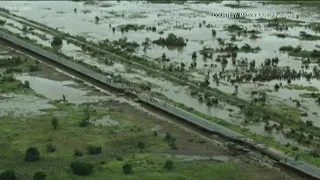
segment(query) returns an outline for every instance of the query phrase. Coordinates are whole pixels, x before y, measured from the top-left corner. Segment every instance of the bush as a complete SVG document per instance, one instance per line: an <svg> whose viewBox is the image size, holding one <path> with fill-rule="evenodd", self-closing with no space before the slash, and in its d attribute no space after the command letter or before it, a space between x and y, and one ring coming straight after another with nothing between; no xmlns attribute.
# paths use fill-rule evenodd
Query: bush
<svg viewBox="0 0 320 180"><path fill-rule="evenodd" d="M53 41L51 43L52 46L58 46L62 45L62 37L59 36L55 36L53 39Z"/></svg>
<svg viewBox="0 0 320 180"><path fill-rule="evenodd" d="M52 116L51 123L55 130L57 129L59 122L58 124L58 120L57 117L54 116L53 118Z"/></svg>
<svg viewBox="0 0 320 180"><path fill-rule="evenodd" d="M0 180L15 180L16 178L15 172L12 170L7 170L3 171L0 175Z"/></svg>
<svg viewBox="0 0 320 180"><path fill-rule="evenodd" d="M85 126L89 125L89 121L85 119L83 119L79 122L79 126L82 127L87 127Z"/></svg>
<svg viewBox="0 0 320 180"><path fill-rule="evenodd" d="M82 156L83 155L82 151L78 150L80 149L75 149L74 154L76 156Z"/></svg>
<svg viewBox="0 0 320 180"><path fill-rule="evenodd" d="M4 20L0 20L0 24L1 26L6 24L6 21Z"/></svg>
<svg viewBox="0 0 320 180"><path fill-rule="evenodd" d="M88 146L87 149L88 153L92 155L99 154L100 154L102 150L101 146Z"/></svg>
<svg viewBox="0 0 320 180"><path fill-rule="evenodd" d="M32 65L29 66L29 71L32 72L39 71L40 69L38 65L36 64Z"/></svg>
<svg viewBox="0 0 320 180"><path fill-rule="evenodd" d="M35 173L34 172L33 179L34 180L45 180L46 178L46 174L43 172L39 171Z"/></svg>
<svg viewBox="0 0 320 180"><path fill-rule="evenodd" d="M49 144L45 147L47 147L47 152L51 153L56 151L56 148L53 146L55 145Z"/></svg>
<svg viewBox="0 0 320 180"><path fill-rule="evenodd" d="M123 165L123 171L125 174L129 174L132 173L132 165L127 163Z"/></svg>
<svg viewBox="0 0 320 180"><path fill-rule="evenodd" d="M164 165L164 167L166 170L170 170L173 169L173 162L169 160L168 159Z"/></svg>
<svg viewBox="0 0 320 180"><path fill-rule="evenodd" d="M33 147L31 147L27 149L25 155L25 161L28 162L34 162L39 160L40 158L40 154L37 148Z"/></svg>
<svg viewBox="0 0 320 180"><path fill-rule="evenodd" d="M90 175L93 171L93 166L91 164L82 162L73 162L72 164L71 162L70 168L71 168L73 173L77 175L82 176Z"/></svg>
<svg viewBox="0 0 320 180"><path fill-rule="evenodd" d="M30 82L29 81L25 81L24 84L24 88L30 88Z"/></svg>

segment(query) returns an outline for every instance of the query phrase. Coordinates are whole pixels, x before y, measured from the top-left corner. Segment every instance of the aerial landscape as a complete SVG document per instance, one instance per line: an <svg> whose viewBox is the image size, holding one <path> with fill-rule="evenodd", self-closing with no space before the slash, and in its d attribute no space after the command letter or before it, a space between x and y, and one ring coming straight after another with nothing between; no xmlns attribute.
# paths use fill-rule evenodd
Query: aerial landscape
<svg viewBox="0 0 320 180"><path fill-rule="evenodd" d="M77 0L73 1L0 1L0 180L31 179L35 180L54 179L161 179L170 180L183 179L219 180L268 179L320 179L320 1L202 1L167 0L161 1L107 1Z"/></svg>

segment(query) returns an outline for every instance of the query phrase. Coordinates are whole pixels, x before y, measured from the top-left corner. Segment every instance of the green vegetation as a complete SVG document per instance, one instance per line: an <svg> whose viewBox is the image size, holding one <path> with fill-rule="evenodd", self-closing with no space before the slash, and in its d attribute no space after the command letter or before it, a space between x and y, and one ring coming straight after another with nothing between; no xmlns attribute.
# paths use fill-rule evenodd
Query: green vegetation
<svg viewBox="0 0 320 180"><path fill-rule="evenodd" d="M102 147L100 146L93 146L91 145L87 147L87 150L90 155L93 155L100 154L102 150Z"/></svg>
<svg viewBox="0 0 320 180"><path fill-rule="evenodd" d="M128 163L127 163L123 165L123 172L126 174L131 174L132 172L132 165Z"/></svg>
<svg viewBox="0 0 320 180"><path fill-rule="evenodd" d="M167 46L185 46L186 44L183 38L181 37L177 37L175 34L171 33L169 34L168 35L166 39L165 39L161 37L157 40L155 40L152 42L158 45Z"/></svg>
<svg viewBox="0 0 320 180"><path fill-rule="evenodd" d="M72 162L70 166L70 169L71 167L73 173L80 176L86 176L92 174L93 170L93 165L88 163L82 162Z"/></svg>
<svg viewBox="0 0 320 180"><path fill-rule="evenodd" d="M59 122L58 124L58 120L57 117L53 116L55 117L52 117L51 123L55 130L57 129Z"/></svg>
<svg viewBox="0 0 320 180"><path fill-rule="evenodd" d="M125 32L123 31L127 32L131 30L135 31L140 30L141 30L145 29L145 25L130 24L126 24L126 25L119 26L118 28L120 28L121 32Z"/></svg>
<svg viewBox="0 0 320 180"><path fill-rule="evenodd" d="M309 34L304 31L301 31L299 35L301 40L310 40L315 41L316 40L320 40L320 36L314 35Z"/></svg>
<svg viewBox="0 0 320 180"><path fill-rule="evenodd" d="M15 180L16 178L15 171L11 170L7 170L3 171L0 175L0 180Z"/></svg>
<svg viewBox="0 0 320 180"><path fill-rule="evenodd" d="M269 26L273 26L272 25L276 26L282 24L286 24L297 25L304 22L305 21L295 20L284 18L278 18L268 19L264 18L260 18L256 20L259 22L269 23Z"/></svg>
<svg viewBox="0 0 320 180"><path fill-rule="evenodd" d="M294 147L286 146L284 146L272 138L260 135L257 134L249 131L248 129L237 126L229 123L221 119L216 118L202 113L197 111L192 108L187 107L183 104L181 103L177 103L161 95L162 96L158 96L158 97L167 101L182 109L183 109L196 115L203 118L218 124L222 126L244 135L248 137L253 139L258 142L266 145L266 146L275 148L287 153L289 155L294 156L298 156L305 161L320 167L320 157L317 157L310 154L310 151L299 151L299 149L295 149ZM279 114L283 113L284 109L285 108L280 106L275 108L280 112L273 112ZM303 128L305 125L304 126L297 124L299 125L294 126L290 125L289 127ZM295 114L294 110L289 111L291 112L287 111L289 114ZM297 117L300 117L300 113L298 113ZM289 109L286 106L285 109Z"/></svg>
<svg viewBox="0 0 320 180"><path fill-rule="evenodd" d="M28 162L34 162L39 160L40 158L40 153L37 148L33 147L31 147L27 149L25 153L25 161Z"/></svg>
<svg viewBox="0 0 320 180"><path fill-rule="evenodd" d="M299 46L295 47L291 46L283 46L279 48L279 51L284 51L289 53L289 55L298 57L311 58L312 58L314 62L320 61L320 50L314 49L313 51L301 50L303 49Z"/></svg>
<svg viewBox="0 0 320 180"><path fill-rule="evenodd" d="M236 3L238 4L225 4L224 6L232 8L252 8L252 6L242 5L244 4L240 4Z"/></svg>
<svg viewBox="0 0 320 180"><path fill-rule="evenodd" d="M173 162L171 160L167 160L165 163L164 168L167 170L172 170L173 168Z"/></svg>
<svg viewBox="0 0 320 180"><path fill-rule="evenodd" d="M46 174L44 172L40 171L36 172L35 172L33 176L33 180L45 180L46 178Z"/></svg>
<svg viewBox="0 0 320 180"><path fill-rule="evenodd" d="M6 24L6 20L4 20L0 19L0 26L2 26Z"/></svg>
<svg viewBox="0 0 320 180"><path fill-rule="evenodd" d="M54 36L54 37L51 43L52 46L61 46L62 44L63 37L59 36Z"/></svg>
<svg viewBox="0 0 320 180"><path fill-rule="evenodd" d="M313 86L305 86L292 84L290 85L283 86L286 88L292 90L290 89L300 90L315 91L319 91L319 89Z"/></svg>

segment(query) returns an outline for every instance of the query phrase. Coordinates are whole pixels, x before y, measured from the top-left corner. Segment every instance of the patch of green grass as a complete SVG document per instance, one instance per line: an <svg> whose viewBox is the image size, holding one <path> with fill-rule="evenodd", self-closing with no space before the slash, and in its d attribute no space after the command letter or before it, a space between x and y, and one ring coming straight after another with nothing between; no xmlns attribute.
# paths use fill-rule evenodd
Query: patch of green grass
<svg viewBox="0 0 320 180"><path fill-rule="evenodd" d="M1 81L1 76L0 79L0 93L13 93L30 94L35 94L33 95L37 94L29 88L24 88L23 84L18 80L14 79L13 81Z"/></svg>
<svg viewBox="0 0 320 180"><path fill-rule="evenodd" d="M315 91L319 91L319 89L313 86L305 86L293 84L284 86L286 88L290 90L294 89L295 90L300 90Z"/></svg>

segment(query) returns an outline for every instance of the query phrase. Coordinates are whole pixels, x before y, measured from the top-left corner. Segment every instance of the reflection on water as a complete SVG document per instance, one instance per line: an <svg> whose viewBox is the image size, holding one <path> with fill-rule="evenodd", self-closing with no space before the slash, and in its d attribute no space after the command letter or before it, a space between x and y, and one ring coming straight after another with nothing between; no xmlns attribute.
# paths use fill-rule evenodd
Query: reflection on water
<svg viewBox="0 0 320 180"><path fill-rule="evenodd" d="M20 76L15 77L18 79L22 81L22 82L29 81L30 85L31 88L36 92L50 99L62 99L63 95L65 95L67 100L70 102L74 103L79 104L87 102L94 102L106 99L104 96L88 96L86 95L89 91L85 89L73 88L78 84L72 81L55 81L44 78L30 76L26 74L24 74Z"/></svg>

